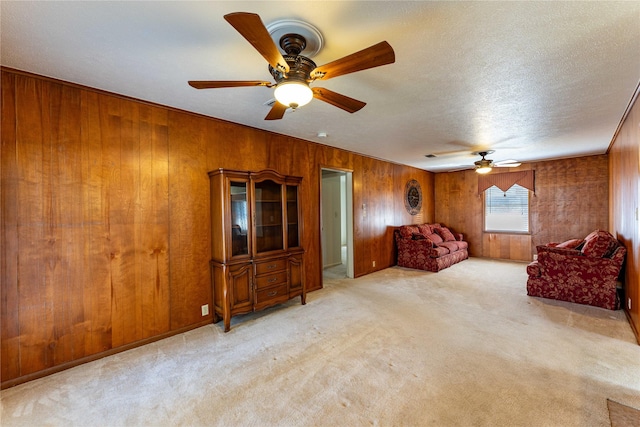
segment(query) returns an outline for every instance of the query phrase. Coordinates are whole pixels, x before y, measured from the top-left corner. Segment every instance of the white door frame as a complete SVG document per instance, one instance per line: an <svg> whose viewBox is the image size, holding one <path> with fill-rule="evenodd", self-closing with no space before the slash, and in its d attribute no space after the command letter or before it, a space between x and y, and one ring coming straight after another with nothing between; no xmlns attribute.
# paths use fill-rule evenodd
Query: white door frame
<svg viewBox="0 0 640 427"><path fill-rule="evenodd" d="M320 217L320 242L321 246L320 255L321 259L319 264L322 268L324 264L322 258L322 242L323 238L322 234L323 230L322 219L322 171L325 170L339 173L345 176L346 180L346 186L345 190L346 194L345 201L346 205L344 209L346 213L346 240L347 254L346 259L347 277L354 278L354 267L353 228L353 170L336 168L327 166L320 166L320 208L318 214Z"/></svg>

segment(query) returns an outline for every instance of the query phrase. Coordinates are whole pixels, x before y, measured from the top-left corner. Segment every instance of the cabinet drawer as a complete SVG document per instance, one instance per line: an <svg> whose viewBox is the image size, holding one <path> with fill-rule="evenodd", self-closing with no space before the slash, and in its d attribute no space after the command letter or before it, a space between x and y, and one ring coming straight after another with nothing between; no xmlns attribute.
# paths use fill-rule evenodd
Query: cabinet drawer
<svg viewBox="0 0 640 427"><path fill-rule="evenodd" d="M286 282L285 284L270 288L263 289L256 292L256 306L265 306L270 304L274 304L278 302L284 302L289 299L287 287Z"/></svg>
<svg viewBox="0 0 640 427"><path fill-rule="evenodd" d="M255 280L256 288L259 289L278 285L282 284L286 284L287 280L287 274L285 270L281 272L254 278Z"/></svg>
<svg viewBox="0 0 640 427"><path fill-rule="evenodd" d="M285 270L286 268L286 259L277 259L268 261L255 264L255 272L256 276L275 272Z"/></svg>

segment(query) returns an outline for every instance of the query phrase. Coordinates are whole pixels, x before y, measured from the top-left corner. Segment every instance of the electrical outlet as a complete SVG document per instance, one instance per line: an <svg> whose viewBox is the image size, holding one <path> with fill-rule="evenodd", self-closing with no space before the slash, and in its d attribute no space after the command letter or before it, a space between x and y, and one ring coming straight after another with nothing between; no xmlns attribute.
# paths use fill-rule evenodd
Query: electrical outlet
<svg viewBox="0 0 640 427"><path fill-rule="evenodd" d="M203 305L201 307L202 316L207 316L209 313L209 305L207 304Z"/></svg>
<svg viewBox="0 0 640 427"><path fill-rule="evenodd" d="M533 258L534 261L538 259L538 255L536 253L535 255L534 253Z"/></svg>
<svg viewBox="0 0 640 427"><path fill-rule="evenodd" d="M628 310L631 310L632 306L632 302L631 298L628 298Z"/></svg>
<svg viewBox="0 0 640 427"><path fill-rule="evenodd" d="M376 267L376 261L373 261L372 264L373 267Z"/></svg>

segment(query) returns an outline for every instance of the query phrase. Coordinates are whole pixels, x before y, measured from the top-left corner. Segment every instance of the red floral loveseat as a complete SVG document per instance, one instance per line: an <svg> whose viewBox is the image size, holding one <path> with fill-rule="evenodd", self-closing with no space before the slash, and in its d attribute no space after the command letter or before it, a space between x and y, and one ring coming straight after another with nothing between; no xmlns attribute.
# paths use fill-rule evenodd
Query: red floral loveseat
<svg viewBox="0 0 640 427"><path fill-rule="evenodd" d="M440 224L404 225L393 231L397 249L397 265L399 266L437 272L452 265L468 258L468 243L463 240L463 235L453 232Z"/></svg>
<svg viewBox="0 0 640 427"><path fill-rule="evenodd" d="M583 239L573 239L560 244L552 243L545 245L537 246L538 259L527 266L528 279L527 284L527 295L548 298L595 306L615 310L620 308L620 301L616 285L624 260L626 249L609 232L602 230L596 230Z"/></svg>

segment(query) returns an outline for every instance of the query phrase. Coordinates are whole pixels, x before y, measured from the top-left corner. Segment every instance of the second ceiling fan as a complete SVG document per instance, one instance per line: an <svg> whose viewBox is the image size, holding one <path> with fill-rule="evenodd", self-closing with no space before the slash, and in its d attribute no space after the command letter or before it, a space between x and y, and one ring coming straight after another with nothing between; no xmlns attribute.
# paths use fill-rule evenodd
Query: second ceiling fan
<svg viewBox="0 0 640 427"><path fill-rule="evenodd" d="M475 155L481 155L482 159L474 162L475 167L475 171L480 174L485 174L491 171L495 167L517 167L521 165L521 163L517 161L513 160L507 160L496 162L492 161L494 160L486 159L485 157L495 152L494 150L486 150L472 153Z"/></svg>
<svg viewBox="0 0 640 427"><path fill-rule="evenodd" d="M309 58L300 54L305 48L307 42L303 35L291 33L285 34L279 40L280 47L287 53L283 56L257 13L236 12L223 16L269 63L269 70L276 83L261 80L245 81L188 81L189 85L197 89L223 88L256 86L275 87L274 94L276 101L264 120L274 120L281 119L288 108L295 109L307 103L313 98L321 100L348 112L353 113L364 107L366 103L320 87L309 87L310 83L380 66L395 62L395 55L391 46L385 41L319 67Z"/></svg>

